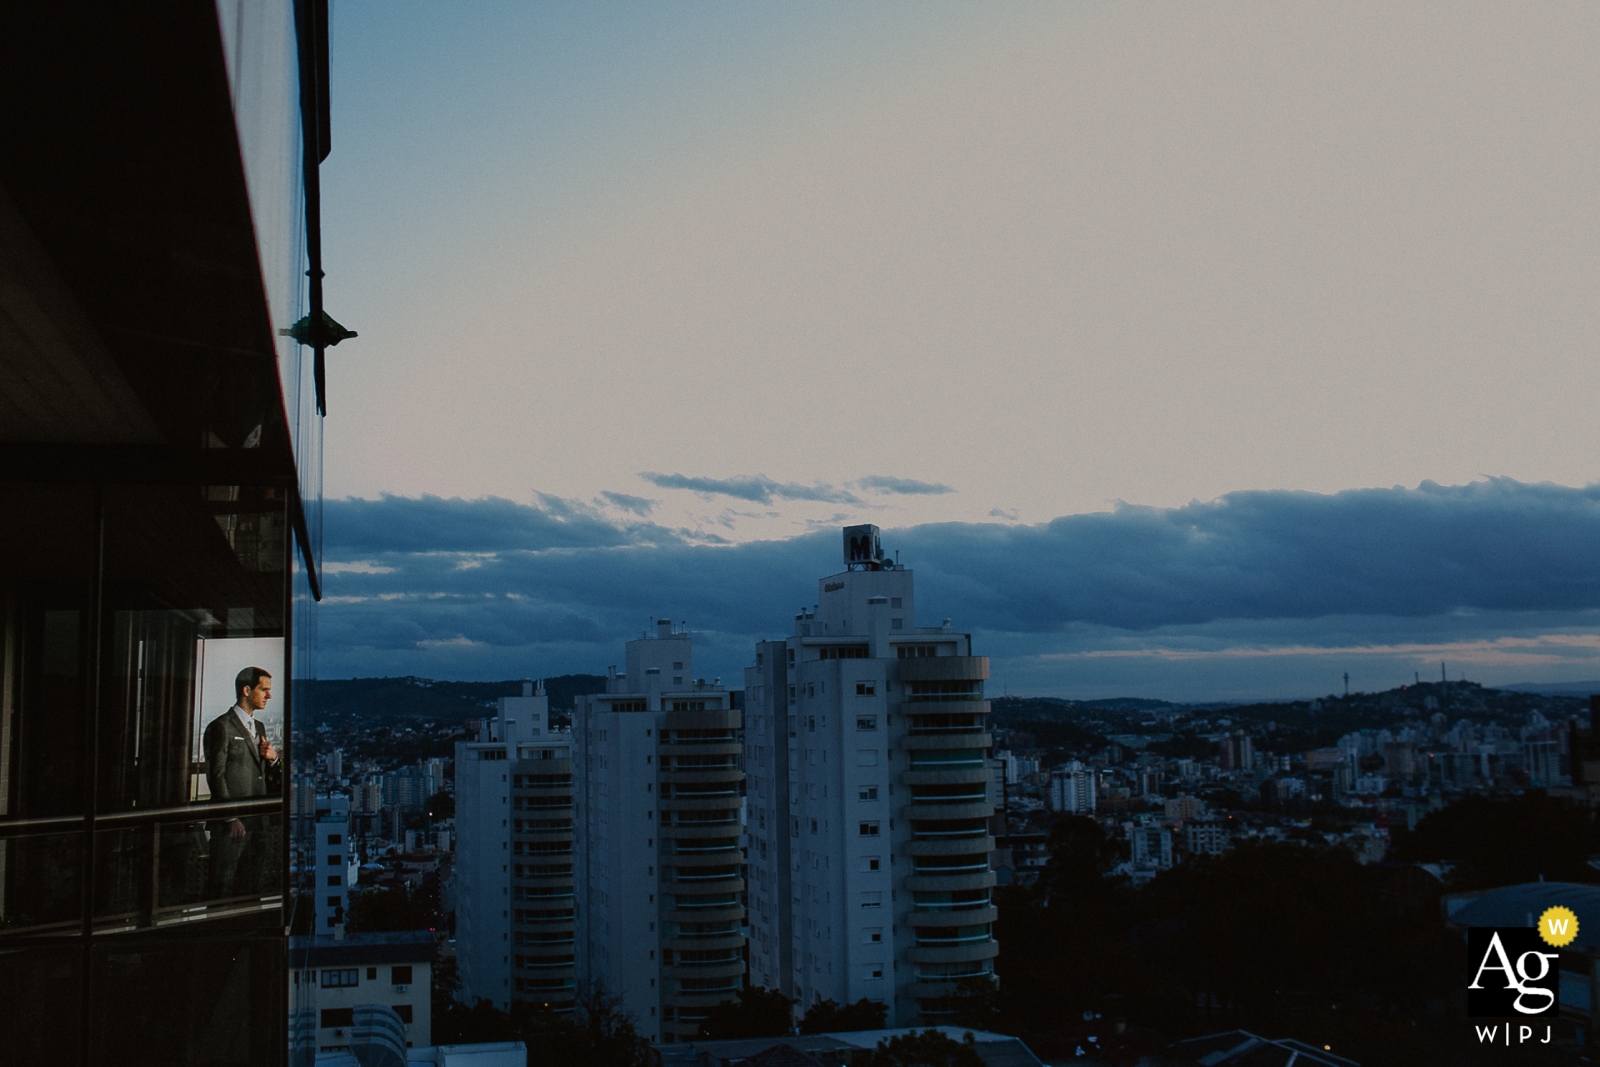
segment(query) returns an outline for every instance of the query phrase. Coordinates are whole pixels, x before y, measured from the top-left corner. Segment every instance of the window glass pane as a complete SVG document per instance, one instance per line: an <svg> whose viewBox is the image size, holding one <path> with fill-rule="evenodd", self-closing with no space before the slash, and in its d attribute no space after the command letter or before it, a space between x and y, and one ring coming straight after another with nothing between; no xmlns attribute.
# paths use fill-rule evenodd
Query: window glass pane
<svg viewBox="0 0 1600 1067"><path fill-rule="evenodd" d="M226 1064L234 1067L281 1065L285 1053L283 998L287 980L282 933L266 928L217 931L217 926L239 923L235 920L222 924L200 924L199 931L165 931L155 936L141 934L97 936L92 958L91 993L93 1004L90 1062L99 1063L126 1062L128 1050L138 1049L140 1062L171 1064Z"/></svg>
<svg viewBox="0 0 1600 1067"><path fill-rule="evenodd" d="M4 1060L10 1064L71 1064L77 1062L81 991L82 941L74 936L48 945L6 945L0 948L0 1022L4 1027Z"/></svg>
<svg viewBox="0 0 1600 1067"><path fill-rule="evenodd" d="M163 821L96 832L95 920L99 926L157 927L243 913L262 913L265 905L277 916L283 890L283 816L278 814L250 815L236 821Z"/></svg>
<svg viewBox="0 0 1600 1067"><path fill-rule="evenodd" d="M83 836L78 833L0 838L0 929L8 933L22 932L59 933L76 932L80 927L82 846Z"/></svg>
<svg viewBox="0 0 1600 1067"><path fill-rule="evenodd" d="M96 511L91 487L0 484L0 514L23 520L0 523L0 660L4 667L0 689L0 816L33 817L82 813L83 784L79 775L83 745L88 611L94 590Z"/></svg>

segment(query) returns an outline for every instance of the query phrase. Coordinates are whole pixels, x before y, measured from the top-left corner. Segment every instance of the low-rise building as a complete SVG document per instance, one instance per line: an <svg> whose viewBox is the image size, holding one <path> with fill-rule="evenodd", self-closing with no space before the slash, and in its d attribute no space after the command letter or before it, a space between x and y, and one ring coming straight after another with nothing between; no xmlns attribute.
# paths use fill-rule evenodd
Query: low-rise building
<svg viewBox="0 0 1600 1067"><path fill-rule="evenodd" d="M406 1047L431 1045L431 968L438 947L433 932L421 930L362 934L352 933L337 939L321 936L296 936L289 940L291 1032L313 1044L318 1052L348 1051L358 1008L376 1004L392 1010L403 1025Z"/></svg>

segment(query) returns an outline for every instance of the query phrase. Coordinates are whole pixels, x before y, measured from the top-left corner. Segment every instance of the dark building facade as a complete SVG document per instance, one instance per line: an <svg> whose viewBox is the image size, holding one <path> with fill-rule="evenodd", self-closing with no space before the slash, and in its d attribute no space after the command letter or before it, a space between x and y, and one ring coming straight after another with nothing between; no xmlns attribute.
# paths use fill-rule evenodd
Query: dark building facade
<svg viewBox="0 0 1600 1067"><path fill-rule="evenodd" d="M317 166L327 153L327 0L178 1L164 4L13 4L0 15L0 592L0 1024L7 1063L279 1065L287 1060L287 801L282 774L208 773L205 728L230 708L238 669L258 665L273 675L272 700L257 715L287 769L297 678L309 677L314 601L319 595L323 325Z"/></svg>

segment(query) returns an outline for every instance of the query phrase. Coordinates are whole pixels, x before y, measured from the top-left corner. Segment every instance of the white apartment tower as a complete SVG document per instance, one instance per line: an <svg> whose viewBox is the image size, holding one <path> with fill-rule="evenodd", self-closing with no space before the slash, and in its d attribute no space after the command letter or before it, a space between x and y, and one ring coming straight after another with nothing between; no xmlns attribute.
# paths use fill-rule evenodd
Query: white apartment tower
<svg viewBox="0 0 1600 1067"><path fill-rule="evenodd" d="M572 740L570 731L550 729L547 697L541 684L524 682L521 696L500 698L498 716L481 723L478 739L456 745L456 951L462 987L459 996L469 1004L481 996L506 1011L513 1000L570 1011L574 993Z"/></svg>
<svg viewBox="0 0 1600 1067"><path fill-rule="evenodd" d="M889 1005L889 1026L937 1023L949 1015L957 981L967 978L991 979L995 958L991 818L988 711L983 692L989 661L971 654L970 637L951 628L915 626L913 573L883 556L875 525L845 529L845 570L820 580L816 607L796 615L793 637L757 644L755 665L746 670L746 765L749 776L750 981L796 998L800 1013L824 998L847 1004L866 997Z"/></svg>
<svg viewBox="0 0 1600 1067"><path fill-rule="evenodd" d="M344 795L315 798L317 816L315 827L316 850L314 856L316 889L315 934L327 936L342 936L349 899L349 889L355 884L359 869L349 830L349 800Z"/></svg>
<svg viewBox="0 0 1600 1067"><path fill-rule="evenodd" d="M745 882L742 869L743 747L741 714L722 685L694 679L690 634L662 619L654 632L627 644L624 673L610 669L606 693L579 698L574 713L576 817L578 979L583 983L602 982L634 1017L642 1035L665 1044L693 1038L711 1006L738 996L745 973Z"/></svg>

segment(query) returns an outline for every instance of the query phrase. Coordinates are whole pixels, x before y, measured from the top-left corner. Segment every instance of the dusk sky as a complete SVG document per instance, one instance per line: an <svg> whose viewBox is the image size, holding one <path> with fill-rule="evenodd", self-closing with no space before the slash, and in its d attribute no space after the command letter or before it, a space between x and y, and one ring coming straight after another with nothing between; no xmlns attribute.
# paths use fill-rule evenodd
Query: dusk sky
<svg viewBox="0 0 1600 1067"><path fill-rule="evenodd" d="M916 574L921 625L949 618L994 660L991 692L1206 700L1326 695L1343 685L1375 690L1448 671L1487 683L1600 679L1600 363L1600 69L1600 9L1589 3L1273 3L374 4L334 6L334 152L323 168L329 310L361 335L331 352L326 464L328 573L319 674L494 678L602 671L656 614L689 621L700 674L737 684L756 639L782 636L839 560L839 525L873 521Z"/></svg>

